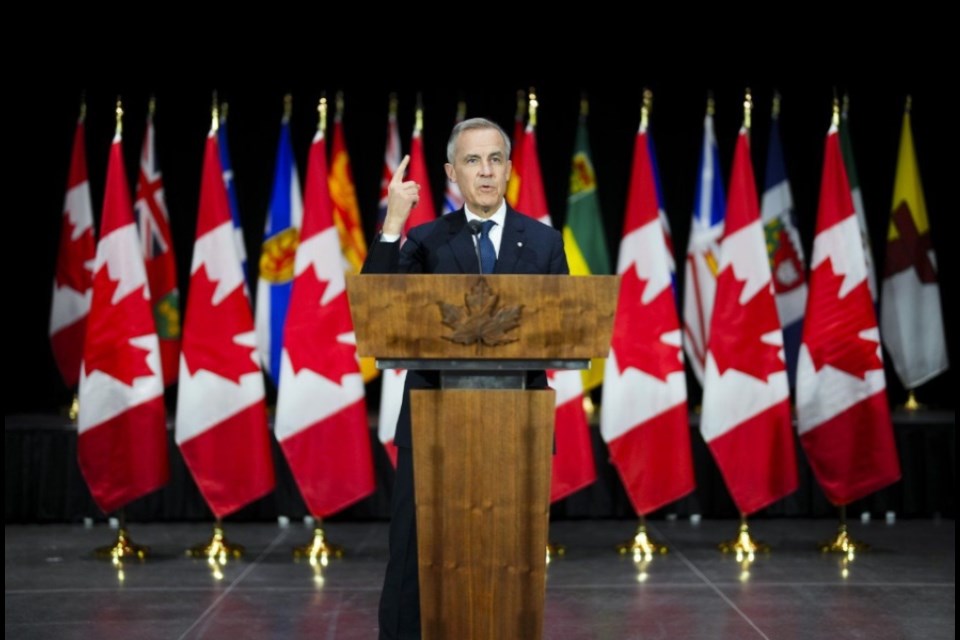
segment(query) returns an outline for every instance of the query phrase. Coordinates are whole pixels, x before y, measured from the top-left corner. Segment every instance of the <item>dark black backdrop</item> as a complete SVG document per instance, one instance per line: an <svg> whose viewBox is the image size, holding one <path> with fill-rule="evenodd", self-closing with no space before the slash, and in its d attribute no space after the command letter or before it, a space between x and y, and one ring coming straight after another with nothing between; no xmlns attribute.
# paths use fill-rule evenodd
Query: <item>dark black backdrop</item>
<svg viewBox="0 0 960 640"><path fill-rule="evenodd" d="M196 216L203 145L209 125L212 89L230 104L230 144L249 257L255 266L269 198L284 92L294 94L293 141L301 177L316 122L316 102L322 92L346 91L345 131L367 237L373 234L385 139L388 93L396 90L400 101L399 124L404 151L408 150L416 91L422 90L425 113L425 143L435 202L439 203L444 186L442 163L446 141L459 97L467 101L468 115L493 118L511 132L517 91L535 83L540 100L538 142L547 195L555 226L564 223L570 163L581 91L587 90L591 105L589 128L608 243L614 261L620 235L634 140L639 120L643 79L614 85L591 81L526 78L443 82L436 73L421 84L323 77L318 71L316 82L236 81L197 88L170 81L147 87L143 83L56 81L30 89L28 116L10 124L13 144L5 150L12 167L7 185L9 234L6 256L8 331L7 414L59 411L71 397L55 369L47 337L50 297L71 142L82 90L87 96L87 159L98 228L107 155L114 128L114 104L119 94L125 105L124 152L133 189L149 95L157 96L157 146L173 228L182 295L187 284ZM833 85L830 80L780 81L774 73L751 77L663 74L648 81L655 94L652 128L678 261L681 266L690 224L706 94L711 89L717 102L716 128L726 184L746 86L752 86L755 103L752 155L759 189L764 176L771 96L776 88L782 93L781 136L807 258L812 243L825 135L829 124L834 86L851 94L851 129L876 261L881 269L905 95L913 94L913 130L939 264L941 291L946 306L952 286L954 241L947 218L956 208L953 186L958 172L954 101L949 101L941 81L903 73L871 80L858 73ZM952 370L920 388L920 400L953 409L955 385ZM944 309L951 360L955 362L954 312ZM891 402L902 402L906 394L888 365ZM699 387L690 377L691 404L699 402ZM379 392L374 382L370 397L375 400Z"/></svg>

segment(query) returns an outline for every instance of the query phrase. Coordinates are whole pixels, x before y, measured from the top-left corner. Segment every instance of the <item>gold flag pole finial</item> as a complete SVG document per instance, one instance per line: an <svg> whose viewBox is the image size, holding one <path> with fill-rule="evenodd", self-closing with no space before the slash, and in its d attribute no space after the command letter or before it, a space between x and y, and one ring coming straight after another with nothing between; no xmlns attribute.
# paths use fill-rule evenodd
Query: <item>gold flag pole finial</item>
<svg viewBox="0 0 960 640"><path fill-rule="evenodd" d="M772 119L776 120L779 118L781 106L781 94L775 90L773 95L772 106Z"/></svg>
<svg viewBox="0 0 960 640"><path fill-rule="evenodd" d="M148 115L151 120L155 116L156 108L156 95L151 95L148 102Z"/></svg>
<svg viewBox="0 0 960 640"><path fill-rule="evenodd" d="M532 128L536 128L537 124L537 112L539 104L536 94L535 88L531 87L529 91L528 118L528 123Z"/></svg>
<svg viewBox="0 0 960 640"><path fill-rule="evenodd" d="M906 97L905 109L905 113L909 115L911 111L912 107L912 96L908 94Z"/></svg>
<svg viewBox="0 0 960 640"><path fill-rule="evenodd" d="M517 99L515 117L516 120L522 120L526 114L527 102L527 96L525 91L521 89L517 91Z"/></svg>
<svg viewBox="0 0 960 640"><path fill-rule="evenodd" d="M653 93L649 88L645 88L643 92L641 115L640 130L645 132L649 126L649 121L652 110Z"/></svg>
<svg viewBox="0 0 960 640"><path fill-rule="evenodd" d="M87 107L86 99L85 90L81 92L80 100L79 121L84 122L86 117Z"/></svg>
<svg viewBox="0 0 960 640"><path fill-rule="evenodd" d="M116 106L116 127L115 134L119 136L122 135L122 123L123 111L121 99L118 95Z"/></svg>
<svg viewBox="0 0 960 640"><path fill-rule="evenodd" d="M284 97L283 123L289 123L292 113L292 94L288 93Z"/></svg>
<svg viewBox="0 0 960 640"><path fill-rule="evenodd" d="M414 128L415 132L422 132L423 126L423 105L421 92L417 92L416 97L415 122Z"/></svg>
<svg viewBox="0 0 960 640"><path fill-rule="evenodd" d="M706 115L713 116L715 115L715 99L712 91L708 91L706 107Z"/></svg>
<svg viewBox="0 0 960 640"><path fill-rule="evenodd" d="M745 96L743 104L744 113L743 120L743 127L749 132L751 128L752 100L752 96L750 88L748 87L745 92Z"/></svg>
<svg viewBox="0 0 960 640"><path fill-rule="evenodd" d="M216 90L214 90L212 95L211 114L212 121L211 126L212 131L217 131L219 126L219 115L218 96Z"/></svg>
<svg viewBox="0 0 960 640"><path fill-rule="evenodd" d="M580 117L585 120L589 114L589 101L586 92L582 92L580 100Z"/></svg>
<svg viewBox="0 0 960 640"><path fill-rule="evenodd" d="M835 96L833 100L832 118L831 123L833 128L839 127L840 121L840 103L839 99Z"/></svg>
<svg viewBox="0 0 960 640"><path fill-rule="evenodd" d="M850 99L849 94L845 92L842 99L842 110L841 114L843 119L847 119L849 110Z"/></svg>
<svg viewBox="0 0 960 640"><path fill-rule="evenodd" d="M345 104L344 95L342 90L338 90L335 95L335 113L334 118L335 122L341 122L342 120Z"/></svg>
<svg viewBox="0 0 960 640"><path fill-rule="evenodd" d="M396 92L391 92L389 95L388 111L389 117L395 119L397 115L398 111L398 98Z"/></svg>
<svg viewBox="0 0 960 640"><path fill-rule="evenodd" d="M324 93L322 93L317 107L318 113L318 130L321 134L321 135L325 133L327 126L327 117L328 107L327 100Z"/></svg>
<svg viewBox="0 0 960 640"><path fill-rule="evenodd" d="M461 122L465 119L467 108L465 99L459 98L457 105L456 118L456 122Z"/></svg>

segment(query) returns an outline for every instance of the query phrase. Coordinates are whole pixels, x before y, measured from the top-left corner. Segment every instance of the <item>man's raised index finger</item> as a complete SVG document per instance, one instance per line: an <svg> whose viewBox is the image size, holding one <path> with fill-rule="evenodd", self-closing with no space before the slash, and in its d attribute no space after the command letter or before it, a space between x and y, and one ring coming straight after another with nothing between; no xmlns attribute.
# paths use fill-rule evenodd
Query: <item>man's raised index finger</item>
<svg viewBox="0 0 960 640"><path fill-rule="evenodd" d="M409 163L410 157L409 155L405 155L397 167L393 175L391 180L393 183L400 184L403 182L406 168Z"/></svg>

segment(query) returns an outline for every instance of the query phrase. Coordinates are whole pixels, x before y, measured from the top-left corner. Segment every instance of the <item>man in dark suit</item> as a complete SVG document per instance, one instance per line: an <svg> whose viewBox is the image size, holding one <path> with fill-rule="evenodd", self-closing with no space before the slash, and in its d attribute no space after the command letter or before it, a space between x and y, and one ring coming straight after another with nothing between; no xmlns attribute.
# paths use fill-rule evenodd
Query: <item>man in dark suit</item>
<svg viewBox="0 0 960 640"><path fill-rule="evenodd" d="M402 247L400 240L406 221L420 197L420 184L402 179L410 157L403 158L389 186L387 212L380 235L372 245L362 273L421 273L468 274L481 272L479 254L487 272L517 274L568 274L561 233L510 208L504 198L511 169L509 139L503 129L489 120L474 118L455 125L448 142L445 169L448 177L459 186L465 201L464 208L410 230ZM437 372L408 371L394 442L398 449L398 463L391 508L392 514L389 543L390 555L381 597L379 617L381 638L420 638L420 622L418 569L409 396L410 389L438 388ZM545 374L540 372L528 378L527 387L547 387ZM482 232L472 231L487 221Z"/></svg>

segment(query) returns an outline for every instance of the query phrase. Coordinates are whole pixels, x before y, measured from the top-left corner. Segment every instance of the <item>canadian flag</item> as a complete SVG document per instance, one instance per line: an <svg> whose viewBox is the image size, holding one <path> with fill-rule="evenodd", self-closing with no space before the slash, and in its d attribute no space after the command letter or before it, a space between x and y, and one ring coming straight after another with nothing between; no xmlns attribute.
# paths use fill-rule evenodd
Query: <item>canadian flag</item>
<svg viewBox="0 0 960 640"><path fill-rule="evenodd" d="M741 128L736 146L732 170L714 307L709 334L702 405L701 431L718 465L735 504L743 515L748 515L795 491L798 483L787 374L783 352L783 336L777 310L751 161L747 128Z"/></svg>
<svg viewBox="0 0 960 640"><path fill-rule="evenodd" d="M396 468L398 452L394 443L396 428L402 404L405 381L407 373L405 369L387 369L383 371L378 426L378 438L382 444L394 468Z"/></svg>
<svg viewBox="0 0 960 640"><path fill-rule="evenodd" d="M549 386L556 391L555 424L555 434L556 448L552 463L551 492L551 502L556 502L593 483L596 479L596 470L588 423L583 407L583 385L581 372L577 370L558 370L549 372Z"/></svg>
<svg viewBox="0 0 960 640"><path fill-rule="evenodd" d="M357 360L355 338L347 300L338 233L334 222L328 184L325 142L323 132L318 130L310 150L305 191L303 226L295 260L293 288L285 326L275 426L275 433L310 512L317 517L327 517L374 492L375 483L363 381Z"/></svg>
<svg viewBox="0 0 960 640"><path fill-rule="evenodd" d="M121 137L118 131L111 145L101 223L102 234L97 250L90 307L79 384L78 453L79 465L95 502L103 512L109 513L166 484L169 478L166 423L160 349L151 308L150 293L123 163Z"/></svg>
<svg viewBox="0 0 960 640"><path fill-rule="evenodd" d="M686 401L687 397L680 327L672 282L671 263L660 217L654 171L645 127L641 127L636 139L631 180L617 270L622 276L610 354L604 376L601 432L636 513L645 515L691 492L695 485Z"/></svg>
<svg viewBox="0 0 960 640"><path fill-rule="evenodd" d="M187 466L209 506L219 519L272 491L275 482L266 414L264 381L255 344L254 325L234 236L234 229L221 170L215 124L207 137L203 167L197 226L183 334L177 402L176 439Z"/></svg>
<svg viewBox="0 0 960 640"><path fill-rule="evenodd" d="M859 225L846 174L837 127L834 123L827 134L815 240L811 264L810 287L797 372L797 409L800 440L816 477L828 499L835 505L845 505L900 479L900 472L888 402L877 320L870 293L867 266Z"/></svg>
<svg viewBox="0 0 960 640"><path fill-rule="evenodd" d="M63 211L60 239L53 289L49 330L52 350L65 384L72 390L79 380L87 317L90 307L93 278L93 268L96 251L90 190L85 154L85 126L82 114L76 127Z"/></svg>

